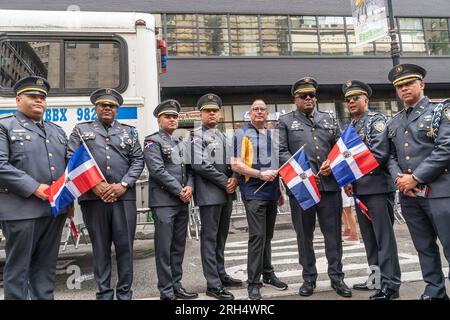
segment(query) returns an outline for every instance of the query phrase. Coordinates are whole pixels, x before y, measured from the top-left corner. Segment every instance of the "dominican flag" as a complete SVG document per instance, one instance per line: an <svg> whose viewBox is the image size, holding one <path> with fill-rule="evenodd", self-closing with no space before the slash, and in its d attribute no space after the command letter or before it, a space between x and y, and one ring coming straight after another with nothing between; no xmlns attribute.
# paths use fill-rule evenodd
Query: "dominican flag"
<svg viewBox="0 0 450 320"><path fill-rule="evenodd" d="M379 166L379 164L353 127L353 125L349 125L328 155L328 159L330 162L331 169L339 185L343 187L355 181L365 175Z"/></svg>
<svg viewBox="0 0 450 320"><path fill-rule="evenodd" d="M73 201L105 179L104 177L84 142L83 142L70 159L63 175L48 188L45 191L49 198L54 216L57 216L60 210L74 202Z"/></svg>
<svg viewBox="0 0 450 320"><path fill-rule="evenodd" d="M320 194L316 183L314 174L311 169L310 165L303 147L293 155L279 170L279 174L299 203L303 210L306 210L316 204L320 201Z"/></svg>

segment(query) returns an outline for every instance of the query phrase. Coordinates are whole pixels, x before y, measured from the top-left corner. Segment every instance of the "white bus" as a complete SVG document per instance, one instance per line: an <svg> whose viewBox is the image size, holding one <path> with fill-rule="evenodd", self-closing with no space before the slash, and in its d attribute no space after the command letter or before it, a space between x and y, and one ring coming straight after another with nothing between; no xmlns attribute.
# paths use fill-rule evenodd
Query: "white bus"
<svg viewBox="0 0 450 320"><path fill-rule="evenodd" d="M45 120L54 122L63 127L68 135L76 123L96 119L94 108L89 99L90 93L101 87L116 88L124 97L124 105L119 109L118 120L136 126L141 138L155 131L158 125L152 114L159 101L159 74L161 70L161 55L158 50L160 42L155 33L155 20L151 14L140 13L87 12L75 11L46 11L0 10L0 115L15 112L15 97L12 87L17 80L32 73L48 79L52 87L47 99L48 105L45 115Z"/></svg>
<svg viewBox="0 0 450 320"><path fill-rule="evenodd" d="M166 54L165 41L157 39L154 17L150 14L142 13L85 12L77 11L46 11L0 10L0 115L16 112L15 95L12 88L16 81L28 75L39 75L49 80L52 88L47 98L48 106L44 118L61 126L69 136L76 123L97 119L94 108L90 101L90 94L95 90L103 87L114 88L123 95L124 103L119 109L117 120L136 126L142 143L143 137L157 130L157 122L152 113L159 102L159 74L166 69ZM147 208L146 182L143 182L138 190L138 208ZM77 224L81 223L81 214L77 207L75 219Z"/></svg>

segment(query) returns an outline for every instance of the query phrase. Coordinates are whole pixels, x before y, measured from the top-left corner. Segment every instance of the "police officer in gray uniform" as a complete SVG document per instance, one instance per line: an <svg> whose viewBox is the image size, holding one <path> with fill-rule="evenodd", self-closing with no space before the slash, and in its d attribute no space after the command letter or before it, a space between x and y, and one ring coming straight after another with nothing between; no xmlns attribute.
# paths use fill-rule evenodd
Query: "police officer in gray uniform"
<svg viewBox="0 0 450 320"><path fill-rule="evenodd" d="M200 241L203 272L207 282L207 295L222 300L234 300L234 295L223 287L226 286L241 286L243 282L226 274L224 262L224 253L226 240L228 235L233 201L236 197L235 190L238 183L237 179L239 175L232 172L230 162L230 150L224 134L217 129L219 118L219 111L222 106L222 102L219 96L211 93L202 96L197 103L197 107L201 112L202 126L193 132L192 145L193 155L192 167L195 173L195 204L200 208L201 228Z"/></svg>
<svg viewBox="0 0 450 320"><path fill-rule="evenodd" d="M98 120L77 124L74 129L69 140L69 158L77 150L81 143L81 136L106 179L78 199L92 244L94 260L94 274L98 287L96 298L100 300L113 300L115 291L111 287L111 247L114 242L118 274L118 281L116 287L116 299L121 300L128 300L132 299L133 263L133 245L136 227L137 216L135 182L139 177L144 167L143 153L139 142L136 128L118 122L115 118L123 101L122 95L113 89L106 88L94 91L91 95L91 101L94 105Z"/></svg>
<svg viewBox="0 0 450 320"><path fill-rule="evenodd" d="M186 164L189 153L188 145L181 138L173 135L178 126L178 115L181 107L178 101L171 99L162 102L156 107L153 113L158 119L160 130L146 137L144 141L144 155L146 164L149 171L149 201L153 214L155 229L155 256L159 290L161 300L190 299L197 298L199 294L187 292L181 285L182 273L182 265L184 256L189 215L189 203L193 193L194 179L190 166Z"/></svg>
<svg viewBox="0 0 450 320"><path fill-rule="evenodd" d="M380 290L370 297L370 299L381 300L388 300L397 298L401 281L400 276L400 269L397 250L396 240L393 228L394 219L393 208L395 196L395 186L392 178L389 174L386 167L389 157L389 142L387 138L386 122L387 118L379 112L373 112L368 109L369 98L372 93L370 86L363 82L355 80L350 80L344 84L342 88L352 120L352 124L377 161L381 166L344 188L348 196L355 195L367 206L371 221L363 214L359 206L355 206L368 260L370 266L375 273L374 277L379 277L381 282ZM370 283L355 284L352 288L360 290L369 290Z"/></svg>
<svg viewBox="0 0 450 320"><path fill-rule="evenodd" d="M317 102L316 95L317 83L312 77L306 77L299 80L292 86L291 93L297 106L296 110L281 117L279 121L280 157L280 164L284 164L290 157L304 145L306 153L313 171L320 174L320 180L318 187L321 194L321 201L316 205L305 211L300 206L294 196L290 195L290 202L293 225L297 235L299 261L303 268L303 275L304 281L298 293L303 296L309 296L313 294L317 277L316 261L313 246L313 236L316 220L316 213L325 241L325 251L328 264L328 274L331 280L331 285L340 296L351 297L351 291L344 282L344 274L342 270L342 242L341 227L342 205L341 189L331 174L331 168L327 156L340 136L340 130L334 117L331 113L319 111L315 108Z"/></svg>
<svg viewBox="0 0 450 320"><path fill-rule="evenodd" d="M446 259L450 262L450 124L450 103L432 103L424 94L424 78L427 71L418 65L410 64L401 64L391 70L388 77L395 87L398 95L406 107L393 117L388 123L388 135L391 145L391 154L389 162L389 170L395 182L401 193L400 200L403 215L405 219L415 247L418 252L422 273L426 285L425 290L420 298L425 300L434 299L448 299L445 286L445 277L443 273L439 249L436 239L440 239Z"/></svg>
<svg viewBox="0 0 450 320"><path fill-rule="evenodd" d="M3 273L4 299L30 299L49 300L54 298L54 281L56 265L62 231L68 209L63 209L57 217L53 216L50 204L44 191L56 180L63 175L66 167L67 139L65 132L58 125L42 120L47 104L45 99L51 87L46 79L34 75L20 80L14 86L18 111L13 115L3 116L0 120L0 218L3 233L6 239L6 262ZM73 216L73 206L69 211Z"/></svg>

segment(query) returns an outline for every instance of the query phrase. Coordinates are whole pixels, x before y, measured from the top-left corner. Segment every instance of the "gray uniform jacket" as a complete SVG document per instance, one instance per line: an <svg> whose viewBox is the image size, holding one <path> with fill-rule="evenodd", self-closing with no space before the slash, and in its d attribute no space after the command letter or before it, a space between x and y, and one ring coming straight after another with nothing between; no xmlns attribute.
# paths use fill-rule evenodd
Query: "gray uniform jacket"
<svg viewBox="0 0 450 320"><path fill-rule="evenodd" d="M187 165L186 159L188 144L177 138L175 142L171 136L161 129L159 132L154 133L146 137L144 141L144 154L145 160L149 173L149 202L151 207L175 206L184 204L179 197L180 192L184 186L189 186L194 187L194 180L190 165Z"/></svg>
<svg viewBox="0 0 450 320"><path fill-rule="evenodd" d="M375 169L363 177L353 183L353 190L356 195L366 195L387 193L395 191L395 184L387 169L387 163L389 159L389 147L388 132L386 128L386 119L381 113L366 111L363 116L354 123L355 130L358 132L361 138L371 151L380 166ZM370 128L366 127L370 124ZM368 145L370 140L370 146Z"/></svg>
<svg viewBox="0 0 450 320"><path fill-rule="evenodd" d="M428 98L424 97L416 105L408 117L405 109L394 116L388 123L388 135L391 145L391 153L388 168L394 180L398 173L411 173L430 188L428 197L433 198L450 197L450 122L448 109L450 104L446 104L440 123L440 127L437 135L436 142L430 132L432 125L433 110L436 105L430 102Z"/></svg>
<svg viewBox="0 0 450 320"><path fill-rule="evenodd" d="M280 165L284 164L291 156L305 144L305 150L314 173L318 172L321 165L327 158L328 154L339 138L341 134L339 127L328 112L315 110L313 116L312 120L306 118L304 114L296 110L285 115L281 116L278 124L280 145ZM320 191L340 191L340 187L331 173L329 176L320 176L321 181L318 187Z"/></svg>
<svg viewBox="0 0 450 320"><path fill-rule="evenodd" d="M53 123L44 121L45 133L30 119L19 111L12 115L0 118L0 220L6 221L38 218L52 215L50 202L37 198L33 194L40 184L50 184L63 175L66 167L67 139L66 135L62 128Z"/></svg>
<svg viewBox="0 0 450 320"><path fill-rule="evenodd" d="M122 124L115 120L112 126L107 132L103 124L98 120L76 124L69 140L69 149L68 156L70 158L80 145L81 141L78 132L79 131L96 162L108 183L116 183L125 182L129 185L127 191L117 200L136 200L135 182L139 177L144 167L144 162L142 149L139 142L136 128L128 125ZM99 200L99 197L90 190L78 199L79 202L93 200Z"/></svg>
<svg viewBox="0 0 450 320"><path fill-rule="evenodd" d="M216 205L224 204L228 202L231 196L231 200L236 198L236 194L230 195L225 191L228 183L228 179L232 177L237 179L239 175L231 170L230 160L231 152L230 146L227 142L226 137L223 133L216 129L210 129L203 126L194 131L191 144L193 157L191 161L192 167L195 173L195 204L199 206Z"/></svg>

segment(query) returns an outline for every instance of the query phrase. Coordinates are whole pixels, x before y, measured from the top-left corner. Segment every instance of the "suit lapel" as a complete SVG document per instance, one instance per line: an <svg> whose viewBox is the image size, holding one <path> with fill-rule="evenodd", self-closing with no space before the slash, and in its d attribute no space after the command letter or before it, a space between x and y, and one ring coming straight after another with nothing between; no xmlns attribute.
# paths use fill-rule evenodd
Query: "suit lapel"
<svg viewBox="0 0 450 320"><path fill-rule="evenodd" d="M313 124L310 120L306 118L304 114L298 110L295 110L294 113L294 117L302 123L308 126L312 127L313 125ZM318 116L315 113L314 117Z"/></svg>
<svg viewBox="0 0 450 320"><path fill-rule="evenodd" d="M409 125L420 117L426 109L425 110L425 106L428 102L428 98L426 97L422 98L413 109L411 112L411 113L407 118L407 124Z"/></svg>
<svg viewBox="0 0 450 320"><path fill-rule="evenodd" d="M15 115L15 116L18 120L21 126L26 129L30 130L36 133L43 138L47 138L46 137L43 131L38 127L36 125L33 121L20 112L16 112Z"/></svg>
<svg viewBox="0 0 450 320"><path fill-rule="evenodd" d="M106 131L106 130L103 125L99 120L95 120L92 124L92 129L99 134L104 137L107 137L108 135Z"/></svg>

